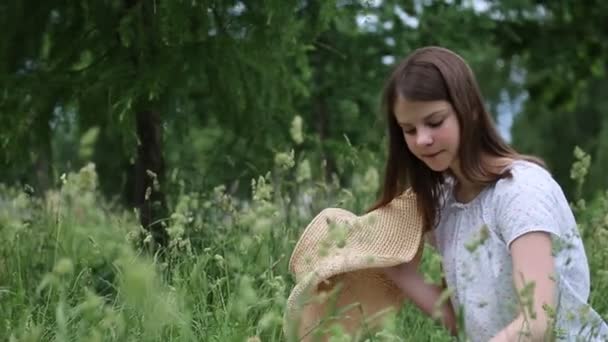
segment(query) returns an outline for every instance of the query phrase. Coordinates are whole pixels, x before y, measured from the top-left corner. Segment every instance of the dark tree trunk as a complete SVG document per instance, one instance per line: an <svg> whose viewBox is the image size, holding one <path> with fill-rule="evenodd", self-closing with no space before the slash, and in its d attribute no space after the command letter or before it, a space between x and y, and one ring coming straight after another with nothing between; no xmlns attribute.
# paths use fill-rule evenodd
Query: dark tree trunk
<svg viewBox="0 0 608 342"><path fill-rule="evenodd" d="M315 127L319 139L320 149L320 155L324 163L324 177L326 181L331 181L332 175L336 170L336 165L332 153L328 149L326 140L330 137L330 120L327 99L331 94L331 89L325 89L324 75L325 77L324 62L324 51L316 50L313 54L311 59L314 69L314 79L317 86L322 90L313 95L312 100L313 117L315 121Z"/></svg>
<svg viewBox="0 0 608 342"><path fill-rule="evenodd" d="M162 220L167 214L166 202L164 193L161 188L164 178L164 160L162 152L162 140L161 117L158 112L145 110L141 110L136 113L136 129L139 142L134 170L134 202L135 206L139 211L141 225L146 229L151 232L155 242L162 246L166 246L168 242L168 236Z"/></svg>
<svg viewBox="0 0 608 342"><path fill-rule="evenodd" d="M333 157L326 147L326 141L329 135L329 121L326 101L323 95L317 94L313 100L314 101L313 106L315 112L316 126L316 130L319 138L320 146L320 155L325 164L324 167L324 176L326 181L331 181L332 175L335 171L335 165Z"/></svg>
<svg viewBox="0 0 608 342"><path fill-rule="evenodd" d="M155 242L162 247L166 247L168 243L168 235L165 228L164 220L168 213L165 196L162 190L164 178L164 160L162 150L162 122L160 113L151 109L146 105L138 109L135 115L136 132L138 139L137 155L131 181L126 182L133 185L133 204L139 211L141 226L150 232ZM146 3L139 0L124 0L124 4L127 11L134 10L144 11L143 6ZM135 70L142 70L140 51L132 51L131 61ZM144 26L148 27L149 21L145 13L141 13L144 17ZM145 52L151 54L151 50ZM139 5L139 8L134 8Z"/></svg>
<svg viewBox="0 0 608 342"><path fill-rule="evenodd" d="M41 111L41 115L36 120L34 130L36 132L35 145L37 145L34 163L35 173L34 185L37 193L41 195L45 193L51 186L51 159L52 161L51 131L50 122L52 118L53 106L45 106Z"/></svg>

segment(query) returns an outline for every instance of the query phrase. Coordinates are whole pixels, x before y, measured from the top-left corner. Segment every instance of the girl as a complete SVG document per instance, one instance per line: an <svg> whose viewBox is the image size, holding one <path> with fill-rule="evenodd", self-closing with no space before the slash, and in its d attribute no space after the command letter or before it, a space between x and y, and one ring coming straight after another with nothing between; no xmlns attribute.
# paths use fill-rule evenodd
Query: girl
<svg viewBox="0 0 608 342"><path fill-rule="evenodd" d="M608 340L608 327L601 317L586 304L590 288L588 263L572 212L560 187L545 169L542 160L519 154L501 139L491 117L484 108L483 101L472 71L461 57L444 48L428 47L417 50L398 65L388 80L383 99L388 121L389 137L389 152L381 198L372 210L388 203L409 186L416 193L419 209L426 221L428 241L441 253L445 278L453 307L462 310L465 334L473 341L516 341L553 339L576 340ZM425 283L417 270L418 258L413 262L386 269L385 273L426 313L433 314L442 288ZM448 301L440 306L443 322L452 333L456 333L455 315Z"/></svg>

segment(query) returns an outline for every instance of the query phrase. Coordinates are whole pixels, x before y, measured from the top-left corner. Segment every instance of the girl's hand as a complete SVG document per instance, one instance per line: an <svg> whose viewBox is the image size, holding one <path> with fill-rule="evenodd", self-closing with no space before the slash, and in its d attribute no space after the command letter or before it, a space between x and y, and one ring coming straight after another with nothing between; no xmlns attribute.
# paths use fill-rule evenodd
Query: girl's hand
<svg viewBox="0 0 608 342"><path fill-rule="evenodd" d="M418 266L420 261L421 253L410 262L382 269L383 273L400 288L404 295L429 316L440 319L445 327L450 331L452 335L457 335L456 320L453 309L449 300L439 304L444 288L433 284L426 283L423 275L418 272Z"/></svg>
<svg viewBox="0 0 608 342"><path fill-rule="evenodd" d="M401 288L400 283L403 283L406 279L418 276L416 269L416 265L412 265L413 262L405 263L391 267L381 269L385 275L399 287Z"/></svg>

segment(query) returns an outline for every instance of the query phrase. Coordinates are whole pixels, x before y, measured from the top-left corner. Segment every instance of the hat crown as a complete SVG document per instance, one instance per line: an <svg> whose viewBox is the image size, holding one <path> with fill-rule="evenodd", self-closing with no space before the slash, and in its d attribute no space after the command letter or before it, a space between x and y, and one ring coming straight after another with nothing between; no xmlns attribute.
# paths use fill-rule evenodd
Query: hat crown
<svg viewBox="0 0 608 342"><path fill-rule="evenodd" d="M350 271L370 267L379 267L391 260L400 260L409 261L415 256L421 243L424 221L418 211L415 196L410 190L393 199L389 204L361 216L356 215L349 211L338 208L327 208L323 210L311 221L302 234L292 253L289 265L291 271L299 281L310 272L324 273L323 270Z"/></svg>

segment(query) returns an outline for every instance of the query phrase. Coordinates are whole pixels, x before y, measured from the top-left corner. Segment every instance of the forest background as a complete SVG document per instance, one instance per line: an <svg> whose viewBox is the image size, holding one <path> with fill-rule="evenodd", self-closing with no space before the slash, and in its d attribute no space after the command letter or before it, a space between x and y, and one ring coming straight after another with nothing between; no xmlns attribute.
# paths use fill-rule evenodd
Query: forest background
<svg viewBox="0 0 608 342"><path fill-rule="evenodd" d="M608 300L599 296L608 289L607 252L603 248L608 242L608 97L604 94L608 88L608 2L598 0L580 1L485 0L463 1L240 0L236 1L188 0L6 1L0 5L0 226L4 241L0 244L0 336L18 340L117 340L121 339L235 341L247 339L283 340L281 316L293 280L286 269L290 251L306 223L323 207L340 206L361 214L374 201L381 181L386 150L385 122L379 101L383 85L393 65L417 47L441 45L460 53L475 71L488 108L494 116L504 137L521 152L542 157L574 206L592 268L592 305L607 318ZM404 339L404 326L416 326L412 339L447 339L444 330L412 308L406 308L378 339ZM438 257L430 252L424 256L429 278L440 278Z"/></svg>

